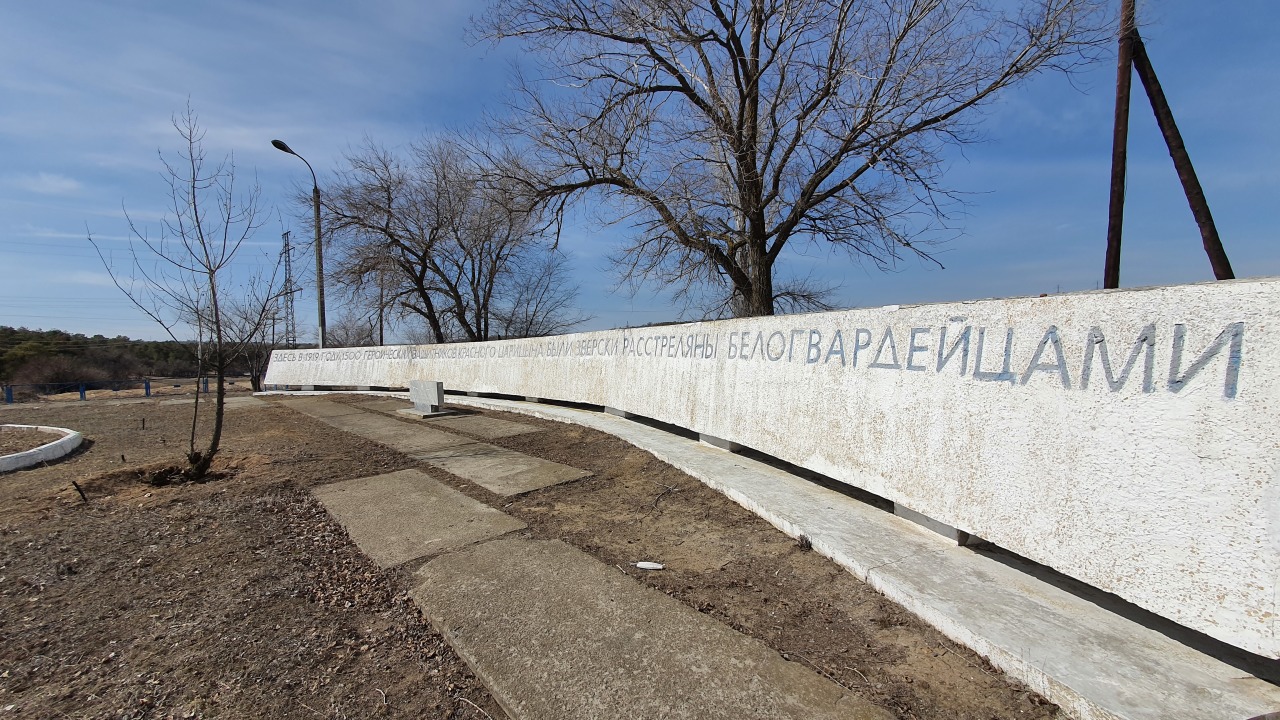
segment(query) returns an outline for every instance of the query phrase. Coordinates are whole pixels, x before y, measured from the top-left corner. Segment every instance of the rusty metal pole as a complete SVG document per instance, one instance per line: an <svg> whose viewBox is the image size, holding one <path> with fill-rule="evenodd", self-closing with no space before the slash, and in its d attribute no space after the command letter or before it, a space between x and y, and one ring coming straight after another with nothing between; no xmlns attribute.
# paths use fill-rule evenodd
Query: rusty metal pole
<svg viewBox="0 0 1280 720"><path fill-rule="evenodd" d="M1122 0L1117 73L1116 100L1114 119L1112 165L1107 236L1103 288L1119 288L1120 261L1127 161L1127 144L1133 59L1133 42L1136 34L1135 21L1135 0Z"/></svg>
<svg viewBox="0 0 1280 720"><path fill-rule="evenodd" d="M1133 47L1133 63L1149 99L1159 127L1164 138L1191 210L1201 233L1203 245L1217 280L1234 279L1234 273L1220 239L1204 193L1197 176L1167 100L1139 35L1135 29Z"/></svg>

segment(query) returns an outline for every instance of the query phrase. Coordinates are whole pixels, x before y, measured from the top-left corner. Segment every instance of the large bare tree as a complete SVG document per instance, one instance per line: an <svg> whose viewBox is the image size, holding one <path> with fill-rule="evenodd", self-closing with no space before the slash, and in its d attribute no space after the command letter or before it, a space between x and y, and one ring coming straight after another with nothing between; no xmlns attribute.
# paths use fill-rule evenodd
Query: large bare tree
<svg viewBox="0 0 1280 720"><path fill-rule="evenodd" d="M564 279L563 260L546 238L546 225L530 203L512 194L518 187L481 165L476 158L450 139L429 139L414 144L405 158L369 142L352 154L327 195L325 209L338 256L334 277L356 297L378 297L380 311L390 305L424 320L436 342L458 339L478 341L501 335L538 333L564 329L582 320L570 307L577 290ZM529 304L531 288L553 276L557 283ZM535 317L515 320L527 312Z"/></svg>
<svg viewBox="0 0 1280 720"><path fill-rule="evenodd" d="M203 146L204 132L190 106L172 121L184 144L173 161L160 154L169 193L169 209L155 235L127 215L132 238L121 268L114 257L89 237L117 287L181 346L195 350L200 374L215 377L213 424L206 443L197 444L202 393L195 393L184 477L195 480L205 477L220 447L223 426L226 375L229 367L254 342L277 308L282 290L277 282L280 259L264 255L260 264L237 271L232 265L265 218L259 207L259 186L238 187L232 157L208 164Z"/></svg>
<svg viewBox="0 0 1280 720"><path fill-rule="evenodd" d="M796 241L827 243L884 269L906 254L932 259L921 229L945 220L946 191L939 185L943 147L972 139L974 111L1005 88L1045 68L1069 68L1107 37L1100 0L494 0L476 30L492 39L523 38L544 61L537 76L519 79L515 114L502 127L528 140L523 181L554 209L562 213L570 200L593 192L617 212L611 219L635 222L639 232L620 254L627 277L659 281L686 295L718 286L723 309L738 315L768 315L780 310L823 306L821 289L777 283L778 259Z"/></svg>

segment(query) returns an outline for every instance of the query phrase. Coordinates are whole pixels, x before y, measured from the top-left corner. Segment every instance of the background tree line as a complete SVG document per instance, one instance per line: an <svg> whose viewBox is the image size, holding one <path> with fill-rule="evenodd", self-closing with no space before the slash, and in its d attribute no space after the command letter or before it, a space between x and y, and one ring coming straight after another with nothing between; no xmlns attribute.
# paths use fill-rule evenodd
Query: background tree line
<svg viewBox="0 0 1280 720"><path fill-rule="evenodd" d="M54 330L35 330L0 326L0 380L7 384L92 383L126 380L150 376L195 376L196 367L192 359L195 350L171 341L140 341L121 336L110 338L100 335L89 336Z"/></svg>

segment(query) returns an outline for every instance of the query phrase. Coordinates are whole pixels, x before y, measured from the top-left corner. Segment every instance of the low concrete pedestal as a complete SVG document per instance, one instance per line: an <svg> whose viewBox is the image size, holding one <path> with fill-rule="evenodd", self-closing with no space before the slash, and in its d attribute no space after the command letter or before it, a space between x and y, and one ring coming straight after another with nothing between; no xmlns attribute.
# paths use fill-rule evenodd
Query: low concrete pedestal
<svg viewBox="0 0 1280 720"><path fill-rule="evenodd" d="M444 391L442 382L414 380L410 382L410 398L414 405L414 408L402 409L397 412L417 418L439 417L456 414L456 411L444 410Z"/></svg>

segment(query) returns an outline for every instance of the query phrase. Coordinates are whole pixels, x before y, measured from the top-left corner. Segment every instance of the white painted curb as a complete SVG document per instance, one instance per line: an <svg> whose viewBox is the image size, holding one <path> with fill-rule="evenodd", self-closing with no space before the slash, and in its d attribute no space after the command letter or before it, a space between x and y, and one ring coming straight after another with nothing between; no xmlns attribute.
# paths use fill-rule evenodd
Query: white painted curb
<svg viewBox="0 0 1280 720"><path fill-rule="evenodd" d="M47 426L13 425L0 425L0 432L11 429L18 430L32 430L63 435L59 439L30 450L0 457L0 473L16 470L60 458L75 450L83 441L83 434L69 429Z"/></svg>

